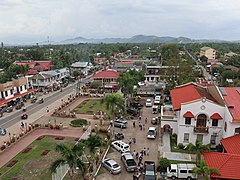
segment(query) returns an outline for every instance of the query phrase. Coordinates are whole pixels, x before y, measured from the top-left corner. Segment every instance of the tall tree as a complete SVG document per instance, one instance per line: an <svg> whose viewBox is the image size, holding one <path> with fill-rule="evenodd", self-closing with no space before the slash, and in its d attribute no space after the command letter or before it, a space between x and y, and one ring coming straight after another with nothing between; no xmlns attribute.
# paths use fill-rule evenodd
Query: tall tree
<svg viewBox="0 0 240 180"><path fill-rule="evenodd" d="M113 94L109 94L104 97L101 101L102 105L103 103L107 106L106 107L110 112L112 116L115 116L117 114L117 110L120 110L124 112L125 110L125 104L124 99L122 95L118 93L111 93Z"/></svg>
<svg viewBox="0 0 240 180"><path fill-rule="evenodd" d="M86 174L87 170L85 165L81 159L80 161L80 158L83 154L84 149L83 148L83 144L79 143L77 145L71 146L63 144L57 144L56 147L56 151L60 153L62 156L62 157L58 159L51 164L50 171L52 172L56 172L57 166L58 168L61 164L62 165L68 164L70 168L69 173L70 177L72 178L75 172L75 169L78 167L83 177Z"/></svg>
<svg viewBox="0 0 240 180"><path fill-rule="evenodd" d="M204 152L209 151L210 151L210 149L209 145L204 145L201 141L197 140L196 140L195 144L192 148L192 150L196 152L196 164L199 165L201 161L201 157Z"/></svg>
<svg viewBox="0 0 240 180"><path fill-rule="evenodd" d="M214 174L217 175L221 176L219 175L221 175L219 171L217 169L213 168L208 168L208 166L207 166L205 161L201 161L200 164L200 166L198 167L193 168L193 173L201 177L203 177L204 180L208 180L212 179L209 177Z"/></svg>

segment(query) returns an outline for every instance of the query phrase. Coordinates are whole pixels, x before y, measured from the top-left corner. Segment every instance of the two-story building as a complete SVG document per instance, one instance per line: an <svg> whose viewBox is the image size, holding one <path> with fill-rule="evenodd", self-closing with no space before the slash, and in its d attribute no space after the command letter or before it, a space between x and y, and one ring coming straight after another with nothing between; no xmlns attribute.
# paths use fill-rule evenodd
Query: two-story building
<svg viewBox="0 0 240 180"><path fill-rule="evenodd" d="M84 74L84 75L88 75L88 72L92 66L92 64L88 62L82 62L78 61L80 62L76 62L72 64L70 68L71 68L71 73L75 71L78 71Z"/></svg>
<svg viewBox="0 0 240 180"><path fill-rule="evenodd" d="M154 83L159 82L164 79L173 78L177 77L179 72L178 73L179 66L167 66L155 65L157 66L151 65L146 65L145 69L146 71L145 76L144 74L145 82L150 82Z"/></svg>
<svg viewBox="0 0 240 180"><path fill-rule="evenodd" d="M1 83L0 86L0 107L8 105L7 104L7 103L18 98L20 98L25 95L35 92L35 89L32 88L29 83L27 78L25 77L20 77L22 78L14 79L11 81L5 83Z"/></svg>
<svg viewBox="0 0 240 180"><path fill-rule="evenodd" d="M225 120L225 104L216 86L208 86L204 87L193 83L189 83L178 87L170 91L172 102L173 111L172 118L177 120L175 125L171 125L170 121L162 121L161 126L163 129L163 131L170 130L174 133L178 134L177 142L186 145L190 143L194 144L197 139L205 144L210 144L214 147L219 144L223 134L223 128ZM164 105L162 108L165 109Z"/></svg>

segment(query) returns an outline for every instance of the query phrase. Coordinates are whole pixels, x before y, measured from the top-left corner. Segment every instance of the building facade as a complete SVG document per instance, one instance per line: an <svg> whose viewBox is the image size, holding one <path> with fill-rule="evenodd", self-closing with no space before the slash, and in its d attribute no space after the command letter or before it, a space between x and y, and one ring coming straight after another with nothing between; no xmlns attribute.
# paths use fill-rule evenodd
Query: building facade
<svg viewBox="0 0 240 180"><path fill-rule="evenodd" d="M206 56L210 62L210 60L215 60L216 58L216 50L212 48L208 47L202 47L200 50L200 58L202 56Z"/></svg>

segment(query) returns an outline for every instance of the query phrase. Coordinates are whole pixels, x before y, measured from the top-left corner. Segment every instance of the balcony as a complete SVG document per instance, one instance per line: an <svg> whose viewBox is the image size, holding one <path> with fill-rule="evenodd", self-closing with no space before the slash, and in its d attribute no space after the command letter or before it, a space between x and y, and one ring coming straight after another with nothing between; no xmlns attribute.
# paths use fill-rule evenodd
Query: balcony
<svg viewBox="0 0 240 180"><path fill-rule="evenodd" d="M195 126L194 128L194 132L197 133L209 133L209 127L205 127Z"/></svg>

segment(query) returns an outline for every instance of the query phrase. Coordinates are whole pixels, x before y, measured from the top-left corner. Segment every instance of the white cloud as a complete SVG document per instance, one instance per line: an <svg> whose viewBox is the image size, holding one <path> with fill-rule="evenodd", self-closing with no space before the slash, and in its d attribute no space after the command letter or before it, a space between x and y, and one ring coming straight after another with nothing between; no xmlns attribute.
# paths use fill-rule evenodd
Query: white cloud
<svg viewBox="0 0 240 180"><path fill-rule="evenodd" d="M91 37L129 37L138 34L152 34L160 36L187 36L193 38L208 38L235 39L239 38L240 22L240 3L236 0L203 0L199 1L193 0L183 0L179 1L175 0L170 1L162 0L153 0L151 1L145 0L76 0L2 0L0 2L0 41L33 41L46 40L47 36L52 40L62 40L66 38L71 38L76 36Z"/></svg>

